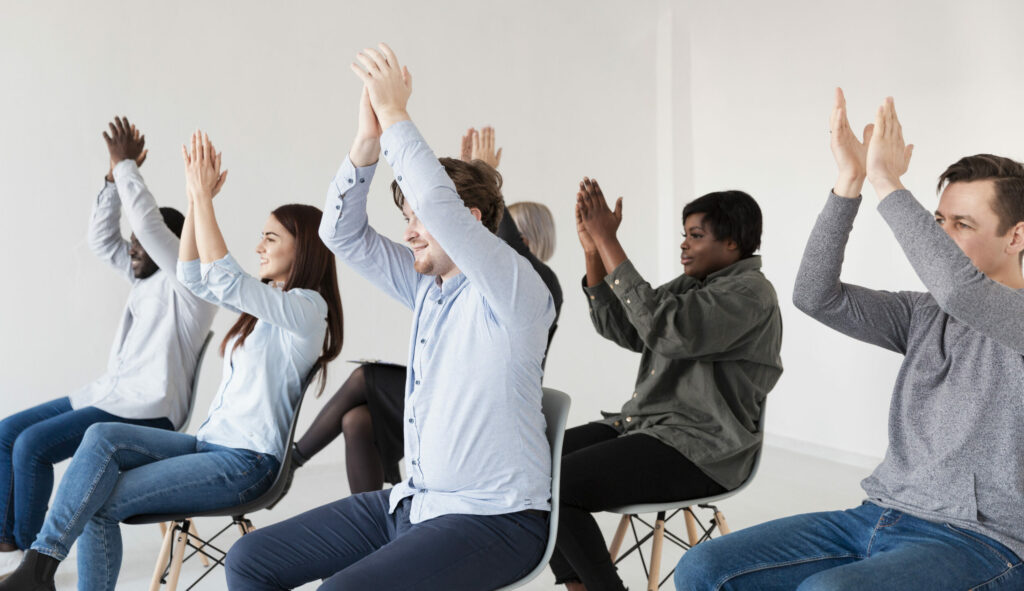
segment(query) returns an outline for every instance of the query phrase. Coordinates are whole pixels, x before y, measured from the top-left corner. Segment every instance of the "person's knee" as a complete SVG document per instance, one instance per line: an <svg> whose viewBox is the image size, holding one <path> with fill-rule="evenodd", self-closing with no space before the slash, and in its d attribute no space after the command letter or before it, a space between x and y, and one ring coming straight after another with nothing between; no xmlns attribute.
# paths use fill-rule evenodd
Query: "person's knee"
<svg viewBox="0 0 1024 591"><path fill-rule="evenodd" d="M360 405L348 411L342 418L342 431L345 436L347 442L352 440L369 441L373 441L373 428L371 416L367 405Z"/></svg>
<svg viewBox="0 0 1024 591"><path fill-rule="evenodd" d="M722 559L723 554L712 539L698 544L685 552L677 565L674 576L676 591L718 591L725 574L727 568Z"/></svg>
<svg viewBox="0 0 1024 591"><path fill-rule="evenodd" d="M26 468L39 464L54 463L47 460L47 451L53 443L56 434L50 430L38 426L34 426L22 431L14 440L11 452L13 466L20 468Z"/></svg>
<svg viewBox="0 0 1024 591"><path fill-rule="evenodd" d="M262 581L268 573L261 573L259 568L263 561L263 553L266 547L257 531L243 536L232 545L225 559L225 567L229 588L236 588L241 589L246 588L245 582L251 582Z"/></svg>
<svg viewBox="0 0 1024 591"><path fill-rule="evenodd" d="M4 449L11 450L15 443L21 432L13 418L14 417L8 417L0 421L0 449Z"/></svg>

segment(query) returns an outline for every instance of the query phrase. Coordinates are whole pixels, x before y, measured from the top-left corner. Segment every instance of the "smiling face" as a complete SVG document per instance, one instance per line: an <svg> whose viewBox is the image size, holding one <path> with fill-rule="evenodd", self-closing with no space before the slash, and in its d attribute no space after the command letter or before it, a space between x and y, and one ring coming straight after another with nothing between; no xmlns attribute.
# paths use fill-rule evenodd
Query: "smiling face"
<svg viewBox="0 0 1024 591"><path fill-rule="evenodd" d="M259 270L259 277L279 283L286 283L291 274L295 258L295 237L284 228L274 215L270 215L263 230L261 239L256 249L260 261Z"/></svg>
<svg viewBox="0 0 1024 591"><path fill-rule="evenodd" d="M681 262L684 268L684 273L694 278L701 279L734 263L740 259L740 252L736 243L732 240L718 240L704 224L705 213L694 213L687 216L684 220L683 241L680 246L681 250Z"/></svg>
<svg viewBox="0 0 1024 591"><path fill-rule="evenodd" d="M935 217L936 221L981 272L994 280L1007 283L1009 278L1020 275L1019 253L1024 246L1021 227L1024 223L1018 223L1000 234L1000 219L993 207L996 189L993 180L980 180L976 181L951 183L943 191Z"/></svg>
<svg viewBox="0 0 1024 591"><path fill-rule="evenodd" d="M419 273L430 276L439 276L443 279L447 279L458 274L459 270L447 254L434 239L413 212L406 201L402 207L403 216L407 225L403 237L405 241L414 253L414 269Z"/></svg>
<svg viewBox="0 0 1024 591"><path fill-rule="evenodd" d="M145 279L155 273L159 268L142 247L133 232L130 238L129 254L131 267L133 274L136 279Z"/></svg>

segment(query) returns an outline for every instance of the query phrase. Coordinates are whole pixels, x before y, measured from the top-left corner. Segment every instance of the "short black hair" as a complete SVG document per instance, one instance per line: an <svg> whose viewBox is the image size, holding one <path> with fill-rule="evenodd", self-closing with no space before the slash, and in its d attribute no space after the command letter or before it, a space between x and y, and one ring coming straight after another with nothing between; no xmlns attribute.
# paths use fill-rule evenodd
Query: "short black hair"
<svg viewBox="0 0 1024 591"><path fill-rule="evenodd" d="M683 210L682 217L683 223L690 214L704 213L703 223L716 240L733 240L740 249L740 259L750 257L760 248L762 229L762 212L756 201L746 192L735 190L728 190L706 194L686 204Z"/></svg>
<svg viewBox="0 0 1024 591"><path fill-rule="evenodd" d="M160 211L163 217L165 223L172 232L180 239L185 219L184 215L179 211L170 207L161 207Z"/></svg>

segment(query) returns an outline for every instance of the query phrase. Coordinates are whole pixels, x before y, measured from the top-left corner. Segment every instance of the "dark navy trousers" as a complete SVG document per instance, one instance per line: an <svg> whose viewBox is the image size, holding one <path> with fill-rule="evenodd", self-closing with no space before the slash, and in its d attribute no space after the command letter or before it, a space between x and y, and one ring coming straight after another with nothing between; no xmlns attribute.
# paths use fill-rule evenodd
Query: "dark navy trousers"
<svg viewBox="0 0 1024 591"><path fill-rule="evenodd" d="M431 591L480 591L499 588L520 579L536 567L543 555L548 535L548 512L528 511L491 516L458 514L445 515L412 525L409 518L411 498L404 499L393 513L388 513L390 489L354 495L243 536L230 550L226 563L229 589L250 591L291 589L319 579L325 580L319 589L363 591L377 589Z"/></svg>

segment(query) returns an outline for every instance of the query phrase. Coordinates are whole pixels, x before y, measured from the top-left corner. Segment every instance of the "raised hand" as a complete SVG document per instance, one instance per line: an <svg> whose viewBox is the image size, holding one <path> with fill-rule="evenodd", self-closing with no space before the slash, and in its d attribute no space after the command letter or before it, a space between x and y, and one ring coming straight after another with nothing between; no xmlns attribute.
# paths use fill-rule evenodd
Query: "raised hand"
<svg viewBox="0 0 1024 591"><path fill-rule="evenodd" d="M873 123L865 126L863 133L863 142L858 140L850 126L847 113L845 97L841 88L835 88L835 101L830 120L830 143L832 152L838 166L838 177L834 190L836 195L853 199L860 195L866 173L866 159L867 149L874 127Z"/></svg>
<svg viewBox="0 0 1024 591"><path fill-rule="evenodd" d="M226 179L227 171L221 172L221 154L216 152L207 135L198 130L192 134L190 147L183 145L182 150L186 173L186 183L187 191L190 201L198 199L211 199L219 193Z"/></svg>
<svg viewBox="0 0 1024 591"><path fill-rule="evenodd" d="M359 110L357 134L349 154L349 158L354 166L359 167L369 166L379 160L380 144L380 138L382 134L381 126L376 114L373 109L367 88L364 86L361 96Z"/></svg>
<svg viewBox="0 0 1024 591"><path fill-rule="evenodd" d="M114 181L112 172L115 165L121 161L127 159L134 160L138 166L142 165L149 151L145 147L145 137L124 117L115 117L114 121L109 123L110 135L105 130L102 135L107 145L110 158L110 167L106 177L108 181Z"/></svg>
<svg viewBox="0 0 1024 591"><path fill-rule="evenodd" d="M614 240L622 218L622 196L617 199L614 211L609 208L597 181L584 177L577 195L577 207L578 231L580 222L595 246L599 248L602 242ZM585 240L581 234L581 243ZM588 248L584 245L584 249Z"/></svg>
<svg viewBox="0 0 1024 591"><path fill-rule="evenodd" d="M472 146L472 157L483 161L494 168L497 168L500 162L502 149L495 151L494 130L490 125L483 128L479 134L474 132Z"/></svg>
<svg viewBox="0 0 1024 591"><path fill-rule="evenodd" d="M577 231L580 242L585 254L596 254L598 251L595 243L587 230L582 218L581 205L578 198L575 207L575 215Z"/></svg>
<svg viewBox="0 0 1024 591"><path fill-rule="evenodd" d="M868 145L866 160L866 171L868 180L872 183L879 198L882 199L894 191L903 188L900 178L908 169L914 146L905 144L900 123L897 117L893 97L887 97L877 112L872 136Z"/></svg>
<svg viewBox="0 0 1024 591"><path fill-rule="evenodd" d="M471 127L467 131L462 137L460 153L460 161L469 162L473 159L473 138L477 133L476 129Z"/></svg>
<svg viewBox="0 0 1024 591"><path fill-rule="evenodd" d="M351 69L363 82L368 92L370 101L382 129L386 129L393 124L410 118L406 110L407 104L412 91L412 79L407 68L400 66L397 58L391 48L383 43L379 43L379 51L369 48L357 54L357 59L364 68L361 68L354 63L350 64Z"/></svg>

